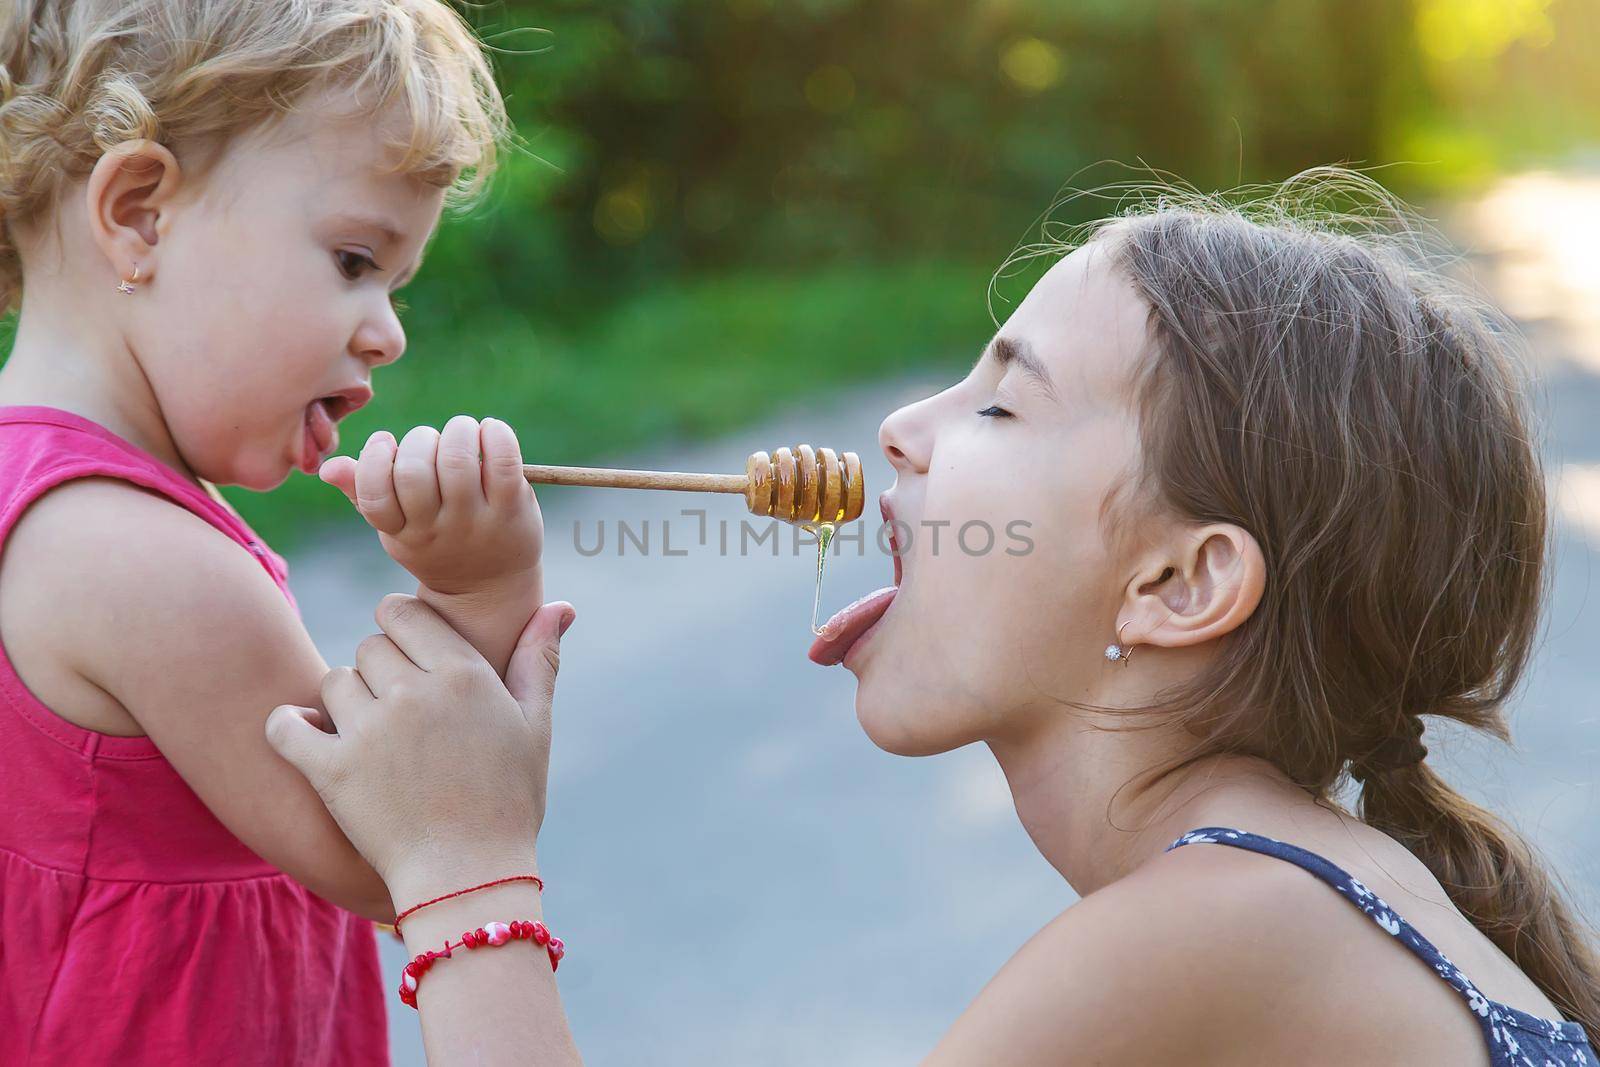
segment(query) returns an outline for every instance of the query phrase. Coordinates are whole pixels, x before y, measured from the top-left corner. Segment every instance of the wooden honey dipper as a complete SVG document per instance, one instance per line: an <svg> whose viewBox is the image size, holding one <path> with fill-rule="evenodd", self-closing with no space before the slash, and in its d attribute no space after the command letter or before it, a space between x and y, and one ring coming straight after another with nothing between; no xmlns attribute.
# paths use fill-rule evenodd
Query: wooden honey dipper
<svg viewBox="0 0 1600 1067"><path fill-rule="evenodd" d="M864 509L865 490L859 456L851 451L841 455L828 448L816 449L803 444L792 449L782 446L771 455L761 450L749 456L745 474L707 474L539 465L524 465L524 473L529 483L742 494L751 513L798 523L840 523L859 519Z"/></svg>

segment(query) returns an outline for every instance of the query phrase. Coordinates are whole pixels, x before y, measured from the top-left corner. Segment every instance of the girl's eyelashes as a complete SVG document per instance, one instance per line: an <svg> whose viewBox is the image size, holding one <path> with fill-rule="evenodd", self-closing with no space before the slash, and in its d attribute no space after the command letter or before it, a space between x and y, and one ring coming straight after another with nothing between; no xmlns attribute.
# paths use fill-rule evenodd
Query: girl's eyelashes
<svg viewBox="0 0 1600 1067"><path fill-rule="evenodd" d="M339 262L339 268L344 275L351 280L359 280L363 268L380 272L384 270L368 255L347 250L338 250L335 254ZM390 303L397 314L407 311L410 306L397 295L390 293Z"/></svg>
<svg viewBox="0 0 1600 1067"><path fill-rule="evenodd" d="M335 253L341 272L354 281L361 276L361 266L363 265L372 270L379 271L383 269L368 255L347 250L340 250Z"/></svg>
<svg viewBox="0 0 1600 1067"><path fill-rule="evenodd" d="M977 412L980 416L1000 418L1014 418L1014 414L996 405L992 405Z"/></svg>
<svg viewBox="0 0 1600 1067"><path fill-rule="evenodd" d="M338 257L341 272L352 280L358 280L361 275L361 267L380 272L384 270L368 255L347 250L340 250L334 254ZM390 301L396 313L405 312L410 307L398 295L390 294ZM350 265L353 260L354 266Z"/></svg>

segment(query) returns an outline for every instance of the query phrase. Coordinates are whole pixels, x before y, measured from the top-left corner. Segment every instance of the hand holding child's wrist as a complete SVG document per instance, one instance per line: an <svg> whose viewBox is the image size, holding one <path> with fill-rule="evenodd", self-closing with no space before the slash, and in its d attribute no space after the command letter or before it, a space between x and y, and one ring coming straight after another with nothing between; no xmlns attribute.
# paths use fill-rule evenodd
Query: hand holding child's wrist
<svg viewBox="0 0 1600 1067"><path fill-rule="evenodd" d="M321 693L327 713L340 732L332 736L314 725L301 708L275 708L267 723L268 738L280 754L305 774L345 833L383 879L397 908L471 884L531 872L536 866L535 842L543 819L550 738L549 725L561 630L574 614L570 605L558 602L536 608L518 636L502 682L484 657L434 611L410 597L390 596L376 613L387 640L370 646L403 648L407 654L358 658L358 668L331 671Z"/></svg>
<svg viewBox="0 0 1600 1067"><path fill-rule="evenodd" d="M432 579L419 578L420 595L431 601L445 601L468 608L498 609L510 606L526 606L530 616L543 601L542 564L536 562L530 567L513 573L467 580Z"/></svg>

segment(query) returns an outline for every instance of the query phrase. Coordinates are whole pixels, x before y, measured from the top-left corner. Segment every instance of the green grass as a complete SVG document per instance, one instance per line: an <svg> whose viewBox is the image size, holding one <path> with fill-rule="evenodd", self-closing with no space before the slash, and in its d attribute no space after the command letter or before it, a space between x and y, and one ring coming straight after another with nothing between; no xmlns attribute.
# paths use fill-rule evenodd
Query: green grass
<svg viewBox="0 0 1600 1067"><path fill-rule="evenodd" d="M965 369L992 330L983 300L990 267L925 264L900 268L840 269L791 277L747 274L674 283L619 303L585 323L559 331L502 310L456 328L435 318L413 327L406 358L376 373L376 401L344 423L341 451L353 455L371 432L384 427L399 435L417 424L440 426L455 413L500 417L516 428L528 462L575 463L667 440L694 440L735 430L785 407L851 384L925 368ZM350 508L335 490L297 472L279 488L264 495L230 488L227 495L264 537L282 549L334 523L353 521ZM729 456L728 470L739 469L742 456Z"/></svg>

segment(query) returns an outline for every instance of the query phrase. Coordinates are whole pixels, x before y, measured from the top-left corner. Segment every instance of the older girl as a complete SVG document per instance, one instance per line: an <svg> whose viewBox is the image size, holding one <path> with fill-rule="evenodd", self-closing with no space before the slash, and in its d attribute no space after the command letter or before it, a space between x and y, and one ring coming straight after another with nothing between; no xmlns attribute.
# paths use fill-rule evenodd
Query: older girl
<svg viewBox="0 0 1600 1067"><path fill-rule="evenodd" d="M1311 174L1248 213L1205 202L1163 201L1105 224L1045 274L959 383L888 417L879 436L898 478L881 503L902 540L894 584L837 615L810 654L856 674L858 719L883 749L914 756L984 741L1007 775L1018 814L1040 851L1083 897L1018 950L929 1056L937 1064L1592 1064L1600 1011L1594 944L1522 841L1447 785L1426 761L1425 722L1448 719L1504 735L1503 708L1533 647L1546 559L1546 495L1507 325L1401 255L1399 242L1338 232L1295 205L1363 189L1357 178ZM281 708L268 724L280 749L309 775L405 906L485 872L484 858L540 818L552 664L548 622L536 622L510 672L516 702L497 685L462 688L461 679L491 677L439 620L415 612L388 631L411 660L342 680L328 708L343 737L333 739ZM413 968L430 1054L475 1047L490 1062L515 1062L535 1040L555 1059L572 1055L545 956L513 944ZM506 752L496 795L534 796L526 806L449 809L404 786L392 768L427 761L428 744L467 715L478 743ZM404 932L415 953L495 920L537 918L537 897L524 885L505 885L423 908ZM983 520L995 529L1026 519L1032 552L940 553L916 529ZM1354 813L1332 799L1347 774L1361 787ZM403 841L377 832L398 822L413 826Z"/></svg>

